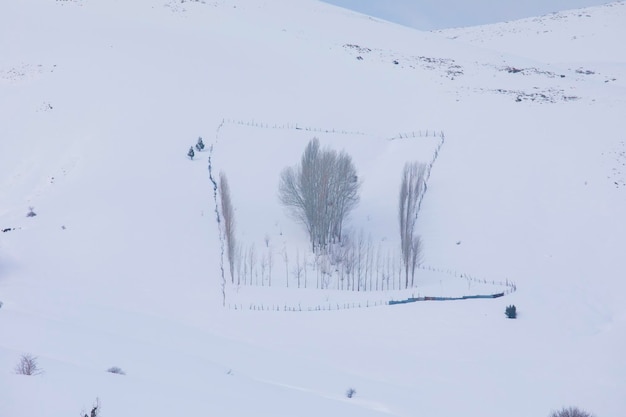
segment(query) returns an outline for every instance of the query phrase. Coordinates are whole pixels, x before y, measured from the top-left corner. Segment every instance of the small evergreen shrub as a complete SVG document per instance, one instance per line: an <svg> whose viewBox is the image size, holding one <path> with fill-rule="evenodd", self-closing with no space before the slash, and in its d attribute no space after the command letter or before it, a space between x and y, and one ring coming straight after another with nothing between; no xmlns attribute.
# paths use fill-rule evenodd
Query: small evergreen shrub
<svg viewBox="0 0 626 417"><path fill-rule="evenodd" d="M516 308L515 305L510 305L506 307L505 312L507 318L511 319L515 319L517 316Z"/></svg>
<svg viewBox="0 0 626 417"><path fill-rule="evenodd" d="M593 417L593 415L587 412L576 407L565 407L560 410L552 412L549 417Z"/></svg>
<svg viewBox="0 0 626 417"><path fill-rule="evenodd" d="M195 146L198 151L202 151L205 147L205 146L201 137L199 137L196 145Z"/></svg>
<svg viewBox="0 0 626 417"><path fill-rule="evenodd" d="M349 398L353 398L356 394L356 390L353 388L349 388L346 392L346 397Z"/></svg>
<svg viewBox="0 0 626 417"><path fill-rule="evenodd" d="M194 153L193 147L190 147L188 152L187 155L192 161L193 159L194 155L195 157L195 151Z"/></svg>

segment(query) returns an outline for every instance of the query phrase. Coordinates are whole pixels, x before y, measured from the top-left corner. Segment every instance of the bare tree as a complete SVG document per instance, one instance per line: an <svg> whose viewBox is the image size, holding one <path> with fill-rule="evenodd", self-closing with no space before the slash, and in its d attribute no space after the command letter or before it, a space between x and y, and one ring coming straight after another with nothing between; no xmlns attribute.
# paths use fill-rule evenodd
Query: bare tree
<svg viewBox="0 0 626 417"><path fill-rule="evenodd" d="M355 281L357 257L356 250L354 242L350 239L344 244L343 253L341 261L341 265L345 268L346 277L347 277L348 289L355 291Z"/></svg>
<svg viewBox="0 0 626 417"><path fill-rule="evenodd" d="M389 251L389 249L387 252L385 264L385 269L383 275L383 283L386 282L387 291L388 290L390 289L390 280L392 277L392 266L391 255ZM391 284L392 283L396 282L393 280L391 280Z"/></svg>
<svg viewBox="0 0 626 417"><path fill-rule="evenodd" d="M230 190L226 176L223 172L220 172L220 186L221 204L224 236L226 241L226 251L229 264L229 269L231 277L231 282L234 283L234 275L236 251L235 230L234 208L233 207L230 194Z"/></svg>
<svg viewBox="0 0 626 417"><path fill-rule="evenodd" d="M317 268L319 275L319 289L329 289L329 283L333 268L328 256L316 256L316 262Z"/></svg>
<svg viewBox="0 0 626 417"><path fill-rule="evenodd" d="M368 289L367 283L369 278L369 290L372 291L373 259L373 252L372 239L370 234L368 237L366 253L366 286L365 290Z"/></svg>
<svg viewBox="0 0 626 417"><path fill-rule="evenodd" d="M269 248L268 251L267 259L268 261L268 286L272 287L271 286L272 278L273 256L272 248Z"/></svg>
<svg viewBox="0 0 626 417"><path fill-rule="evenodd" d="M248 253L242 250L241 252L243 259L242 264L243 262L243 284L246 285L247 285L248 268L247 255Z"/></svg>
<svg viewBox="0 0 626 417"><path fill-rule="evenodd" d="M256 256L255 247L253 243L249 248L248 253L248 259L250 271L250 285L254 285L253 279L256 274L257 274L256 267Z"/></svg>
<svg viewBox="0 0 626 417"><path fill-rule="evenodd" d="M379 289L380 267L381 269L381 247L379 243L376 253L376 283L375 290L378 291ZM382 290L382 285L380 289Z"/></svg>
<svg viewBox="0 0 626 417"><path fill-rule="evenodd" d="M244 256L243 249L239 246L237 246L235 250L236 251L235 262L237 269L237 286L241 285L241 282L242 276L244 281L244 286L245 284L245 277L244 264L245 264L244 260Z"/></svg>
<svg viewBox="0 0 626 417"><path fill-rule="evenodd" d="M267 266L267 259L265 253L262 253L261 256L260 269L261 267L261 286L264 286L265 282L265 273Z"/></svg>
<svg viewBox="0 0 626 417"><path fill-rule="evenodd" d="M303 267L301 263L300 262L300 258L299 251L297 251L296 254L296 263L293 269L293 273L296 278L297 283L297 287L300 288L301 284L301 279L303 271Z"/></svg>
<svg viewBox="0 0 626 417"><path fill-rule="evenodd" d="M362 230L361 230L358 237L357 241L356 250L356 266L357 272L356 270L357 276L357 291L361 291L364 277L363 277L365 269L364 260L365 253L364 252L364 235Z"/></svg>
<svg viewBox="0 0 626 417"><path fill-rule="evenodd" d="M302 266L304 269L304 288L306 288L307 272L307 264L306 253L305 253L302 258Z"/></svg>
<svg viewBox="0 0 626 417"><path fill-rule="evenodd" d="M313 252L325 251L328 244L337 241L341 241L343 224L348 215L358 204L358 192L360 185L351 157L343 151L339 153L329 149L320 149L319 139L314 138L308 144L301 158L300 164L284 169L280 176L279 197L281 202L295 219L306 227L311 243Z"/></svg>
<svg viewBox="0 0 626 417"><path fill-rule="evenodd" d="M283 259L285 263L286 277L286 287L289 288L289 261L288 254L286 248L284 248L283 253Z"/></svg>
<svg viewBox="0 0 626 417"><path fill-rule="evenodd" d="M418 265L420 264L422 255L422 247L421 238L418 236L413 236L411 243L411 257L410 261L411 271L411 285L413 288L414 284L415 272Z"/></svg>
<svg viewBox="0 0 626 417"><path fill-rule="evenodd" d="M409 282L409 271L414 276L415 266L419 259L419 253L412 253L416 250L421 250L420 238L415 236L415 228L418 212L418 203L424 189L424 177L426 169L426 165L415 162L405 164L403 171L402 179L399 196L399 219L402 261L404 266L405 284L405 288L408 288Z"/></svg>

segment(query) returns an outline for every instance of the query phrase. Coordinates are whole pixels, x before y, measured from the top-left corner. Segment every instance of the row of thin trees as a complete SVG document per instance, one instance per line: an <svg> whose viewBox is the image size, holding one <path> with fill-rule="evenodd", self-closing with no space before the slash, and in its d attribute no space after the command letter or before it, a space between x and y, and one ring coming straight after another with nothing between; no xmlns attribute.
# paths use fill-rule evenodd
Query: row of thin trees
<svg viewBox="0 0 626 417"><path fill-rule="evenodd" d="M334 289L352 291L372 291L401 289L416 286L413 280L406 281L403 262L397 250L381 243L374 243L371 238L364 239L361 233L358 238L344 237L344 244L334 245L331 251L323 255L317 255L310 252L304 253L298 250L290 252L284 248L276 248L272 246L238 245L235 249L231 283L238 286L278 286L292 288Z"/></svg>

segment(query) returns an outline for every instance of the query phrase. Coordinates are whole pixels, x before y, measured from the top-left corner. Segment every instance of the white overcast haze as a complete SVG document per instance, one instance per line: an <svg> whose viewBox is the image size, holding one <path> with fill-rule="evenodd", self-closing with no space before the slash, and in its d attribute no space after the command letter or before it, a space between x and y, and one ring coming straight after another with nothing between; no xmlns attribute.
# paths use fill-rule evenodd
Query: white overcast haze
<svg viewBox="0 0 626 417"><path fill-rule="evenodd" d="M533 0L529 1L509 0L501 0L497 1L489 0L394 0L323 0L329 3L393 22L423 30L430 30L495 23L542 15L558 11L604 4L607 1L595 0Z"/></svg>

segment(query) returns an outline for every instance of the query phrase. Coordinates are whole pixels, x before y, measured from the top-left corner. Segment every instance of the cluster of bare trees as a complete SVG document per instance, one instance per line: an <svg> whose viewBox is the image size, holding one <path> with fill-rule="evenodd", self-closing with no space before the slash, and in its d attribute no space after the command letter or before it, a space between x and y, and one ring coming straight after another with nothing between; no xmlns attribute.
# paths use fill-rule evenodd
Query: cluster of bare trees
<svg viewBox="0 0 626 417"><path fill-rule="evenodd" d="M285 248L275 248L270 244L260 248L253 244L249 246L238 245L234 259L234 277L232 282L237 286L276 286L292 288L334 289L348 291L371 291L396 290L406 288L403 262L396 249L382 242L376 243L362 232L357 235L345 234L342 243L330 247L328 253L321 255L303 253L296 248L292 253ZM409 287L415 286L410 280Z"/></svg>
<svg viewBox="0 0 626 417"><path fill-rule="evenodd" d="M426 170L426 165L420 163L414 162L405 164L403 171L399 197L399 220L402 262L404 266L405 282L405 287L409 288L409 274L411 279L411 286L414 285L415 272L416 268L420 261L422 249L421 238L415 233L415 226L417 219L419 205L419 201L425 189L425 182L424 178Z"/></svg>
<svg viewBox="0 0 626 417"><path fill-rule="evenodd" d="M330 243L341 242L343 224L348 214L358 205L360 184L355 168L349 155L343 151L338 153L330 149L321 149L318 138L314 138L309 142L302 156L300 164L285 169L280 175L279 196L280 200L294 218L306 227L309 236L312 249L314 253L324 253Z"/></svg>
<svg viewBox="0 0 626 417"><path fill-rule="evenodd" d="M232 283L239 285L271 286L274 266L274 257L272 248L268 247L258 251L254 244L245 247L240 245L235 249L233 275Z"/></svg>

